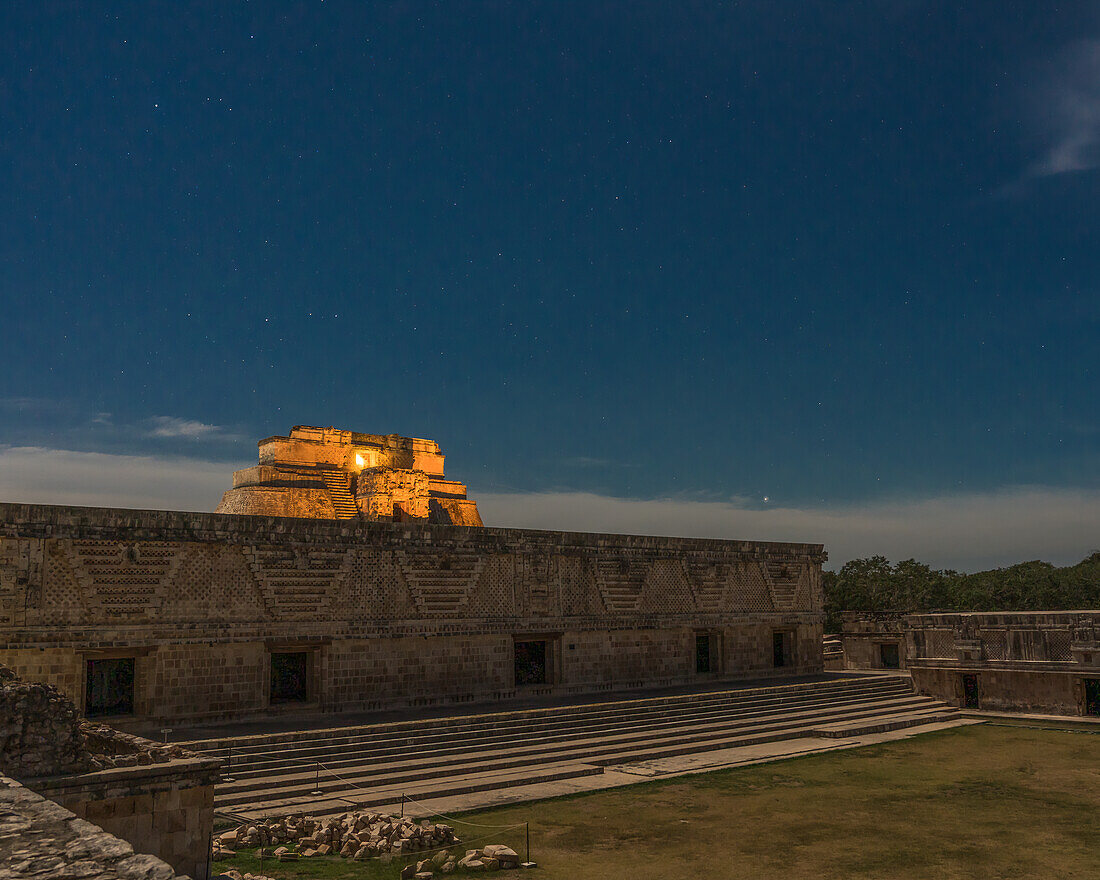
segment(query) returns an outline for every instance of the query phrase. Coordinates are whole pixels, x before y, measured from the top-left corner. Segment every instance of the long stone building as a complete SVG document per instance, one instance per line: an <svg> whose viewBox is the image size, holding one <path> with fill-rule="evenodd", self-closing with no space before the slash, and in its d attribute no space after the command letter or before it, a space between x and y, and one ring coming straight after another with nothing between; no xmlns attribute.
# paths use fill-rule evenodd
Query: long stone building
<svg viewBox="0 0 1100 880"><path fill-rule="evenodd" d="M905 619L907 663L916 689L964 708L1000 711L1100 716L1100 610L1084 611L1007 612L913 614Z"/></svg>
<svg viewBox="0 0 1100 880"><path fill-rule="evenodd" d="M341 432L322 441L340 446L338 466L303 463L301 437L260 442L294 449L259 466L273 470L237 479L221 508L254 504L278 512L308 496L318 503L309 518L0 504L0 660L26 679L56 684L86 715L150 721L237 719L282 712L373 710L658 687L727 679L794 676L822 671L822 545L629 536L492 528L431 521L478 517L469 504L433 506L432 501L467 501L462 484L443 485L442 458L435 443ZM355 516L337 516L323 471L341 471L354 498L383 495L378 486L408 484L400 470L429 474L416 501L389 494L386 504L359 504ZM390 451L422 453L425 457L382 460ZM372 437L380 454L373 462L363 454ZM369 493L359 482L365 471L372 482Z"/></svg>

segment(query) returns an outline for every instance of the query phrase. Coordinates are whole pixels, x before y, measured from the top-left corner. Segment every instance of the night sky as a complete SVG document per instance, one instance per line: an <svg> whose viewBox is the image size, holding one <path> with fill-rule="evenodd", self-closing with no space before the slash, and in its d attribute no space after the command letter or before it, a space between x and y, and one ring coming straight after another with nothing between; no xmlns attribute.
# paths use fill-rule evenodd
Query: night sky
<svg viewBox="0 0 1100 880"><path fill-rule="evenodd" d="M482 494L730 504L743 511L846 509L1038 490L1051 499L1100 491L1099 404L1100 4L1013 2L555 2L32 3L0 7L0 346L0 487L6 500L39 500L17 481L31 455L100 453L224 471L255 459L255 440L305 423L437 439L448 456L448 473ZM673 515L658 531L691 531Z"/></svg>

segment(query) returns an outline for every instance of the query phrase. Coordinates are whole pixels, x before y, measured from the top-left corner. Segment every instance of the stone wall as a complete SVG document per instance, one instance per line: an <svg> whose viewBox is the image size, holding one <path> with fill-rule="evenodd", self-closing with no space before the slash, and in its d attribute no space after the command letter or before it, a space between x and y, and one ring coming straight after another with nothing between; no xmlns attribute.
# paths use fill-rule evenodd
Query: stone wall
<svg viewBox="0 0 1100 880"><path fill-rule="evenodd" d="M93 878L97 880L173 880L179 876L166 862L150 854L135 854L133 846L7 777L0 775L0 872L3 878Z"/></svg>
<svg viewBox="0 0 1100 880"><path fill-rule="evenodd" d="M133 717L149 722L241 717L274 711L339 710L503 699L517 694L512 657L516 639L545 639L554 665L540 692L571 693L693 682L701 678L799 675L821 671L821 545L624 536L396 523L373 523L0 504L0 571L11 597L0 609L0 658L26 678L54 684L84 709L87 663L108 658L133 658ZM272 653L307 653L309 686L305 701L282 707L270 705ZM696 673L696 636L713 639L711 671ZM772 662L776 632L790 641L790 655L780 668Z"/></svg>
<svg viewBox="0 0 1100 880"><path fill-rule="evenodd" d="M906 668L905 614L890 612L843 612L841 637L844 659L844 669L874 669L891 668L886 661L892 659L889 654L896 652L898 663L896 668L902 669ZM887 646L893 650L884 653L883 646Z"/></svg>
<svg viewBox="0 0 1100 880"><path fill-rule="evenodd" d="M985 710L1073 715L1100 714L1100 611L1072 611L1062 612L960 613L910 615L906 619L907 664L917 690L960 706L966 706L969 683L971 707ZM1096 699L1090 704L1088 697L1090 691Z"/></svg>
<svg viewBox="0 0 1100 880"><path fill-rule="evenodd" d="M72 702L51 685L21 682L5 667L0 667L0 773L12 776L73 813L128 841L138 852L151 853L196 880L207 877L207 858L213 819L213 790L221 763L217 760L193 754L176 745L164 745L80 719ZM66 876L80 877L92 875L75 873Z"/></svg>
<svg viewBox="0 0 1100 880"><path fill-rule="evenodd" d="M150 853L165 861L178 872L199 880L206 880L213 822L214 786L219 777L220 760L193 756L159 764L115 768L76 775L30 780L26 784L80 817L129 842L137 852Z"/></svg>
<svg viewBox="0 0 1100 880"><path fill-rule="evenodd" d="M219 507L220 512L228 514L244 514L248 515L330 519L336 518L335 509L326 489L309 486L290 486L256 485L239 487L226 494Z"/></svg>

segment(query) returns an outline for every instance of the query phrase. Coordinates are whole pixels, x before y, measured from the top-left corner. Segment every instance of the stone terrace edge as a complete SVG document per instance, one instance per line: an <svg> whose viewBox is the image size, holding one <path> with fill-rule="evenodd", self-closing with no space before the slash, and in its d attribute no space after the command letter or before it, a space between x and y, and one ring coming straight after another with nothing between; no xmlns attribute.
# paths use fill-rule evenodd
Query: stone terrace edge
<svg viewBox="0 0 1100 880"><path fill-rule="evenodd" d="M550 548L598 551L613 546L636 551L674 549L699 552L734 552L749 556L790 555L824 563L828 557L823 544L730 539L694 538L512 528L456 526L435 524L337 521L197 512L0 502L0 538L49 538L118 539L123 534L131 540L253 542L259 539L276 542L282 539L298 542L312 540L353 544L367 543L399 546L432 545L434 535L472 547L498 547L517 542Z"/></svg>

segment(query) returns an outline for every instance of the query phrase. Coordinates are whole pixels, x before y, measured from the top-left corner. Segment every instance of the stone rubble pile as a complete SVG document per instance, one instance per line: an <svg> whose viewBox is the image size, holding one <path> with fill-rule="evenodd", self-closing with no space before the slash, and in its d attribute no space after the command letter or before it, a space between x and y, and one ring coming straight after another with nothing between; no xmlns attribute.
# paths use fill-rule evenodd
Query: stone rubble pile
<svg viewBox="0 0 1100 880"><path fill-rule="evenodd" d="M521 860L514 850L499 843L470 850L459 860L446 849L461 843L451 826L370 812L357 812L324 818L292 816L267 819L216 835L212 843L212 859L217 860L230 858L238 851L255 848L262 851L265 857L285 862L318 856L336 855L357 860L379 857L386 861L414 852L436 850L431 856L405 866L400 875L403 880L430 880L436 871L447 875L459 867L471 871L486 871L518 868ZM232 880L266 880L262 877L229 870L222 874Z"/></svg>
<svg viewBox="0 0 1100 880"><path fill-rule="evenodd" d="M242 873L234 869L230 869L218 874L213 875L212 880L275 880L267 875L248 873Z"/></svg>
<svg viewBox="0 0 1100 880"><path fill-rule="evenodd" d="M457 866L471 872L514 869L520 867L520 858L514 850L502 844L491 844L478 849L468 850L463 858L456 860L454 856L446 851L438 852L432 859L425 859L405 866L400 875L403 880L432 880L435 870L445 873L453 872Z"/></svg>
<svg viewBox="0 0 1100 880"><path fill-rule="evenodd" d="M452 826L384 815L372 812L350 812L339 816L322 818L296 817L270 818L258 823L239 826L214 838L212 855L214 859L229 858L238 850L253 848L269 849L271 857L285 861L321 855L336 855L359 860L379 856L396 856L426 850L452 846L461 842L455 835Z"/></svg>
<svg viewBox="0 0 1100 880"><path fill-rule="evenodd" d="M20 780L46 776L86 772L94 767L80 729L80 718L73 704L55 687L43 684L22 682L9 668L0 666L0 773Z"/></svg>

